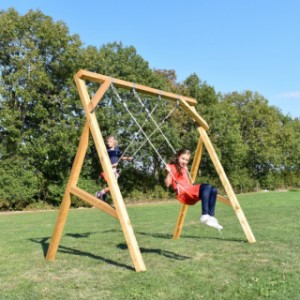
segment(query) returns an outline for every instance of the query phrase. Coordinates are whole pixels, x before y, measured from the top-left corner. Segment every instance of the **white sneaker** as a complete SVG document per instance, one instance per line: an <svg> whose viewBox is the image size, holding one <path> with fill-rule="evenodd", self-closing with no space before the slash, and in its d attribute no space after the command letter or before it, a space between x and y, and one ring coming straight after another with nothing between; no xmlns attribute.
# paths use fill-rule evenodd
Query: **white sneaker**
<svg viewBox="0 0 300 300"><path fill-rule="evenodd" d="M216 228L219 230L223 229L223 226L219 224L217 219L215 217L211 216L210 217L210 223L214 225L208 225Z"/></svg>
<svg viewBox="0 0 300 300"><path fill-rule="evenodd" d="M201 215L200 220L203 224L207 224L208 220L209 222L210 216L207 214L203 215Z"/></svg>
<svg viewBox="0 0 300 300"><path fill-rule="evenodd" d="M202 215L200 219L200 221L204 224L208 226L213 227L219 230L223 229L223 225L222 227L218 222L218 220L214 217L207 215Z"/></svg>

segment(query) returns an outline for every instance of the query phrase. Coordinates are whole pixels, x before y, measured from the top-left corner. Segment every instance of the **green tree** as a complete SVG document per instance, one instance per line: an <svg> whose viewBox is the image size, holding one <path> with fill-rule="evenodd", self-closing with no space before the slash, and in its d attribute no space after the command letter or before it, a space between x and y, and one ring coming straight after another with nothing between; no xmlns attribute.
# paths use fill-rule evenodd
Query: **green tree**
<svg viewBox="0 0 300 300"><path fill-rule="evenodd" d="M74 75L80 68L132 82L146 85L157 89L191 97L197 99L196 109L210 126L209 134L227 174L237 191L246 191L256 186L266 188L300 185L300 121L283 115L278 109L269 105L267 100L259 94L248 91L241 93L234 92L226 95L219 95L213 87L202 81L195 73L182 82L177 82L176 70L151 70L147 61L139 55L134 47L115 42L97 48L93 46L83 47L78 35L70 35L67 26L62 22L53 22L52 18L39 11L30 11L23 16L19 15L14 9L0 12L0 200L0 208L20 208L40 199L53 203L60 202L76 151L84 120L84 112L73 79ZM142 145L136 157L135 163L126 165L126 174L121 176L120 183L126 193L143 193L155 195L164 195L164 190L154 188L158 183L162 184L164 175L162 158L167 162L173 155L175 150L184 147L195 149L199 136L196 125L187 114L180 109L177 104L146 95L141 95L142 106L132 91L118 89L119 94L133 114L133 119L110 88L99 104L96 114L104 137L112 133L118 137L122 150L132 143L127 154L133 154ZM88 150L79 182L92 190L94 185L90 179L97 179L100 169L99 160L92 142ZM218 183L217 175L208 156L204 153L201 166L203 179ZM172 150L149 117L149 112L153 112L153 117L173 147ZM151 147L135 122L134 118L141 125L155 147ZM91 97L100 86L88 82L88 90ZM165 118L172 109L172 114L165 123Z"/></svg>
<svg viewBox="0 0 300 300"><path fill-rule="evenodd" d="M239 121L241 134L244 142L248 147L248 152L246 162L246 166L252 179L256 181L258 186L264 188L273 189L278 183L276 177L278 177L278 171L282 164L282 150L280 145L281 135L283 128L281 120L282 115L276 107L269 106L267 100L257 93L247 91L243 93L232 93L224 96L225 101L234 106L238 111L240 119Z"/></svg>
<svg viewBox="0 0 300 300"><path fill-rule="evenodd" d="M15 157L15 162L19 162L20 173L24 172L24 166L34 174L39 174L40 183L47 184L51 181L61 185L69 169L75 150L78 132L81 125L82 108L80 106L72 78L78 65L77 61L81 43L77 35L70 36L67 28L63 22L54 23L52 19L38 11L30 11L22 17L14 9L10 9L6 12L0 11L0 67L2 96L0 104L1 108L0 129L2 139L1 156L2 160L10 159ZM46 199L48 195L48 188L44 185L40 197ZM13 183L12 179L8 184Z"/></svg>
<svg viewBox="0 0 300 300"><path fill-rule="evenodd" d="M280 170L283 178L284 184L287 187L291 187L300 186L300 119L293 119L288 116L282 116L282 130L280 136L279 146L280 146L282 152L282 156L281 163L279 170Z"/></svg>

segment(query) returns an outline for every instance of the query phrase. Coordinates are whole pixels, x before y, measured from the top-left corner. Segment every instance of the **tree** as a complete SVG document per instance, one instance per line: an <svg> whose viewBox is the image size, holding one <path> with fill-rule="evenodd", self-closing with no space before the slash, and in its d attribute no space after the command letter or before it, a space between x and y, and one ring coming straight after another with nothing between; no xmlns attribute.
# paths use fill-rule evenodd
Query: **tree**
<svg viewBox="0 0 300 300"><path fill-rule="evenodd" d="M280 135L279 146L282 152L282 156L280 169L285 186L289 187L300 186L300 124L300 119L293 119L288 116L282 116L282 130Z"/></svg>
<svg viewBox="0 0 300 300"><path fill-rule="evenodd" d="M282 121L282 115L278 109L268 105L268 101L263 97L257 93L247 91L243 93L236 93L236 92L225 95L224 100L234 106L238 111L240 119L239 121L241 134L244 142L248 147L248 152L246 162L246 166L252 179L257 181L257 184L264 188L272 189L279 184L278 179L279 170L282 168L283 156L281 145L281 140L284 129Z"/></svg>
<svg viewBox="0 0 300 300"><path fill-rule="evenodd" d="M72 77L77 69L78 64L77 60L81 43L77 35L70 36L67 28L63 22L54 23L52 19L38 11L30 11L22 17L14 9L10 9L6 12L0 11L0 67L2 96L0 104L1 110L0 130L2 139L1 156L3 160L15 158L15 162L20 162L19 167L20 172L23 172L25 166L40 178L42 183L56 182L61 184L64 180L74 154L78 134L77 131L81 126L82 109L79 103ZM40 190L44 193L38 196L42 198L47 198L48 189L46 185Z"/></svg>
<svg viewBox="0 0 300 300"><path fill-rule="evenodd" d="M256 181L259 187L272 188L282 185L299 185L300 146L300 121L283 115L277 108L269 106L267 100L259 94L248 91L241 93L234 92L226 95L219 94L195 74L189 75L185 81L177 83L176 70L151 70L147 61L139 55L134 47L115 42L97 48L93 46L83 47L78 35L69 35L69 30L63 22L53 22L52 18L39 11L30 11L23 16L19 15L14 9L0 12L0 189L0 207L19 208L39 199L52 203L60 202L76 151L84 120L84 112L72 77L80 68L166 91L195 98L198 102L196 109L210 126L209 134L231 181L238 190L249 190ZM148 111L144 110L132 92L120 89L119 93L147 134L163 158L169 160L173 153L153 123L149 121L149 112L153 110L153 117L173 146L177 150L183 146L195 150L199 135L193 121L180 109L174 110L166 123L164 120L176 103L160 100L159 97L141 96L141 100ZM132 154L144 142L145 138L129 114L110 88L99 104L100 108L96 113L103 135L116 134L120 140L120 145L124 150L134 139L134 144L128 151ZM124 184L124 190L129 194L131 188L138 187L139 191L149 193L158 180L162 181L164 175L162 160L147 142L140 150L135 166L129 166L127 175L121 177L120 184ZM91 179L97 179L99 172L99 160L92 142L87 154L79 183L92 187ZM216 182L217 178L209 158L204 154L201 166L207 178ZM92 97L99 86L89 82L88 89Z"/></svg>

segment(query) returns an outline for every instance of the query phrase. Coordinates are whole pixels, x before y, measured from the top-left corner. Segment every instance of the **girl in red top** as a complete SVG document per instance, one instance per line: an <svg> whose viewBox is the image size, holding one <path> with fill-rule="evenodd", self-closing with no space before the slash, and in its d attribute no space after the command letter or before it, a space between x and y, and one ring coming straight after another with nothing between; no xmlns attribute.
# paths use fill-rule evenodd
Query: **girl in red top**
<svg viewBox="0 0 300 300"><path fill-rule="evenodd" d="M167 187L172 186L176 193L178 199L181 203L189 205L193 205L197 202L201 200L202 202L202 214L200 220L203 223L209 226L214 227L220 230L224 228L219 223L214 216L216 203L217 189L209 184L199 184L193 185L193 184L189 175L187 166L190 159L191 154L190 150L186 149L182 149L176 153L175 159L171 163L166 165L166 169L167 175L165 179L165 184Z"/></svg>

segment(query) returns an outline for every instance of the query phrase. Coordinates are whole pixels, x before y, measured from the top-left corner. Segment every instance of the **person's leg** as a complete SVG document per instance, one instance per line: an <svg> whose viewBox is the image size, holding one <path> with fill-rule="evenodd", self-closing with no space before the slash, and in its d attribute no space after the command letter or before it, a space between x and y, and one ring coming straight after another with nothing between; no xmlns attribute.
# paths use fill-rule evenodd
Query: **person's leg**
<svg viewBox="0 0 300 300"><path fill-rule="evenodd" d="M208 184L202 184L200 185L199 194L199 198L201 199L202 207L202 215L208 215L209 213L209 203L211 190L211 186Z"/></svg>
<svg viewBox="0 0 300 300"><path fill-rule="evenodd" d="M218 223L218 221L214 216L215 209L216 203L217 189L208 184L201 184L200 186L199 195L200 200L201 198L202 204L202 215L200 219L201 222L209 226L216 228L220 231L223 227Z"/></svg>
<svg viewBox="0 0 300 300"><path fill-rule="evenodd" d="M96 197L102 200L106 201L106 196L108 195L105 195L109 192L109 188L107 187L104 188L99 192L96 193Z"/></svg>
<svg viewBox="0 0 300 300"><path fill-rule="evenodd" d="M217 193L217 188L213 187L211 187L211 191L210 193L208 207L209 207L208 212L208 213L210 216L214 216L215 212L216 201Z"/></svg>
<svg viewBox="0 0 300 300"><path fill-rule="evenodd" d="M106 187L104 188L100 191L95 193L96 198L98 198L105 201L107 200L107 196L106 194L110 192L109 187ZM118 180L119 176L119 171L115 168L113 168L113 172L117 180ZM107 182L106 177L104 171L103 173L102 171L101 176L104 180L106 182Z"/></svg>

